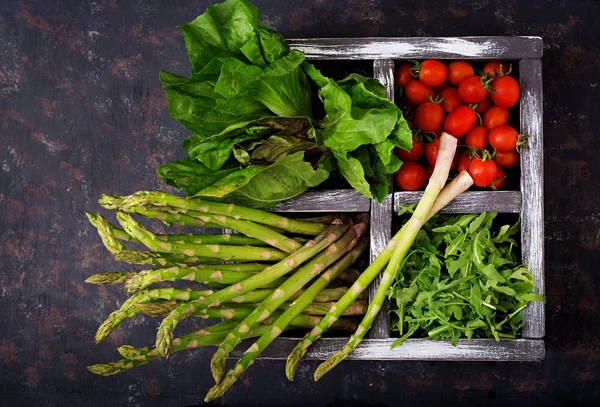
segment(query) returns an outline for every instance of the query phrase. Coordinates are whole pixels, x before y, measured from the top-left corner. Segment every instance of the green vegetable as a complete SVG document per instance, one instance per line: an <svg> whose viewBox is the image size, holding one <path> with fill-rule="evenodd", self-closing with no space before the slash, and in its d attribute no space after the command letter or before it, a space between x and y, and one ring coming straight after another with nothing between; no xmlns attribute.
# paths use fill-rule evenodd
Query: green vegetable
<svg viewBox="0 0 600 407"><path fill-rule="evenodd" d="M337 82L324 76L306 61L303 52L291 50L281 35L265 26L259 21L257 9L245 0L228 0L208 8L206 12L187 25L180 26L192 66L190 78L163 71L159 75L166 94L170 115L195 134L184 141L183 147L190 156L157 169L158 174L167 184L177 187L189 195L197 195L212 200L236 203L255 208L268 209L280 202L294 197L326 180L331 170L337 169L355 189L369 197L381 201L387 193L388 184L386 175L396 172L402 163L393 153L393 147L411 148L411 133L398 107L386 99L384 87L374 79L355 74ZM327 115L320 121L311 115L311 88L307 75L320 87L319 94Z"/></svg>
<svg viewBox="0 0 600 407"><path fill-rule="evenodd" d="M319 96L323 100L326 116L319 124L322 143L333 151L338 169L354 189L369 197L382 201L387 193L388 185L386 175L396 172L402 163L393 153L393 148L397 146L409 150L412 143L411 132L399 108L385 97L385 88L374 79L354 74L338 82L323 76L312 64L306 63L302 66L311 79L320 87Z"/></svg>
<svg viewBox="0 0 600 407"><path fill-rule="evenodd" d="M522 311L530 301L545 301L545 297L532 293L533 277L520 262L517 244L512 236L519 231L519 222L498 228L494 223L495 213L484 213L477 215L461 215L457 216L439 215L431 219L419 234L389 295L393 302L393 329L401 335L392 347L400 346L410 336L426 337L432 339L450 339L454 346L460 337L473 338L493 337L497 340L518 337L523 326Z"/></svg>

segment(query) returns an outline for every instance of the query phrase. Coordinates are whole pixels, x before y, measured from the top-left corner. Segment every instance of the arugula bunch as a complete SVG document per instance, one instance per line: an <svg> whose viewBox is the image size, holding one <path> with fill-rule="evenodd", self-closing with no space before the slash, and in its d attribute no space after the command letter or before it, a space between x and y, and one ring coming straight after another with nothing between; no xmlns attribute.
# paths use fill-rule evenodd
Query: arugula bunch
<svg viewBox="0 0 600 407"><path fill-rule="evenodd" d="M411 336L425 336L431 339L450 339L454 346L460 337L473 338L493 337L498 341L503 338L516 338L523 326L522 311L530 301L546 301L544 297L533 292L533 277L520 262L517 244L513 237L520 229L520 221L513 225L504 225L493 233L495 213L483 213L454 216L438 215L432 218L419 233L403 265L389 294L393 301L393 329L399 332L400 338L393 343L392 347L399 346Z"/></svg>
<svg viewBox="0 0 600 407"><path fill-rule="evenodd" d="M411 149L411 133L399 109L385 98L385 89L376 80L355 74L337 82L324 76L306 61L303 52L291 50L282 35L259 22L258 9L245 0L228 0L212 6L190 23L180 27L192 67L189 78L161 70L160 78L167 97L170 115L194 134L183 142L183 147L190 157L158 168L158 173L168 184L179 188L189 195L265 209L297 195L327 179L330 171L337 169L355 189L368 196L382 201L387 191L386 175L397 171L401 164L392 151L395 146ZM316 84L327 115L321 121L311 115L311 80Z"/></svg>

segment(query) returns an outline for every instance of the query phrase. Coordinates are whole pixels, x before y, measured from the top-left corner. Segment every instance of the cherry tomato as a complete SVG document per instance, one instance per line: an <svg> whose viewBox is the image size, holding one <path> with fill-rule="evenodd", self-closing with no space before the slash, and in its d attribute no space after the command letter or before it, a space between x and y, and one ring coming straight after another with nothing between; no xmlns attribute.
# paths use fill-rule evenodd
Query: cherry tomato
<svg viewBox="0 0 600 407"><path fill-rule="evenodd" d="M513 107L518 102L520 94L520 87L518 82L511 76L502 76L494 79L491 83L491 87L495 92L491 93L491 97L493 102L500 107L509 108Z"/></svg>
<svg viewBox="0 0 600 407"><path fill-rule="evenodd" d="M480 115L486 112L492 105L493 104L491 99L488 95L484 100L477 104L477 108L474 110Z"/></svg>
<svg viewBox="0 0 600 407"><path fill-rule="evenodd" d="M469 77L474 76L475 73L473 68L470 63L463 61L452 61L448 66L448 81L453 85L457 86L465 79Z"/></svg>
<svg viewBox="0 0 600 407"><path fill-rule="evenodd" d="M465 140L466 145L479 149L483 149L487 146L488 140L488 130L484 127L476 125L467 133Z"/></svg>
<svg viewBox="0 0 600 407"><path fill-rule="evenodd" d="M488 186L490 189L499 190L504 186L506 179L505 173L501 167L497 166L497 170L495 178L495 181L494 181Z"/></svg>
<svg viewBox="0 0 600 407"><path fill-rule="evenodd" d="M409 151L396 147L394 151L397 157L403 161L403 162L416 161L422 156L424 147L423 143L417 140L413 140L411 149Z"/></svg>
<svg viewBox="0 0 600 407"><path fill-rule="evenodd" d="M485 65L482 72L491 76L493 76L504 75L508 73L509 68L506 63L495 61L494 62L490 62Z"/></svg>
<svg viewBox="0 0 600 407"><path fill-rule="evenodd" d="M445 82L448 74L448 68L441 62L437 60L425 60L420 64L419 71L419 80L428 86L433 87L441 85Z"/></svg>
<svg viewBox="0 0 600 407"><path fill-rule="evenodd" d="M506 125L502 125L490 130L489 136L489 142L492 147L498 151L503 152L516 150L516 147L519 140L519 134L513 127Z"/></svg>
<svg viewBox="0 0 600 407"><path fill-rule="evenodd" d="M463 170L467 170L472 160L472 158L469 152L469 150L467 150L459 155L459 161L458 159L457 169L458 173L462 172Z"/></svg>
<svg viewBox="0 0 600 407"><path fill-rule="evenodd" d="M415 113L414 122L418 128L425 132L434 132L440 129L444 121L444 112L441 106L436 103L427 101L419 105Z"/></svg>
<svg viewBox="0 0 600 407"><path fill-rule="evenodd" d="M478 158L473 158L471 162L468 167L468 171L472 178L475 185L480 187L484 187L490 185L495 179L497 171L497 167L496 163L492 160L488 160L484 161Z"/></svg>
<svg viewBox="0 0 600 407"><path fill-rule="evenodd" d="M410 81L414 79L412 74L411 69L414 65L409 63L402 63L396 71L395 80L396 84L402 86L406 86Z"/></svg>
<svg viewBox="0 0 600 407"><path fill-rule="evenodd" d="M440 104L445 112L451 112L459 106L465 104L459 97L457 89L449 87L440 92L439 95L443 99Z"/></svg>
<svg viewBox="0 0 600 407"><path fill-rule="evenodd" d="M467 133L475 124L477 120L476 113L472 109L467 106L460 106L447 115L444 124L445 131L457 138Z"/></svg>
<svg viewBox="0 0 600 407"><path fill-rule="evenodd" d="M484 115L482 120L483 126L489 130L502 125L506 125L508 123L510 114L508 109L494 105L487 110Z"/></svg>
<svg viewBox="0 0 600 407"><path fill-rule="evenodd" d="M400 168L396 174L395 177L397 185L402 189L408 191L414 191L419 189L423 187L427 179L427 174L424 168L420 165L414 162L405 162Z"/></svg>
<svg viewBox="0 0 600 407"><path fill-rule="evenodd" d="M513 167L518 163L519 159L519 155L517 151L507 151L505 152L501 151L497 151L494 160L498 166L505 168L509 168Z"/></svg>
<svg viewBox="0 0 600 407"><path fill-rule="evenodd" d="M480 76L472 76L465 79L459 84L458 88L458 92L461 99L465 102L470 104L482 102L489 94L488 90L483 86Z"/></svg>
<svg viewBox="0 0 600 407"><path fill-rule="evenodd" d="M433 167L434 167L437 160L437 157L439 149L440 140L441 139L437 138L428 144L424 147L424 154L429 164Z"/></svg>
<svg viewBox="0 0 600 407"><path fill-rule="evenodd" d="M426 85L418 80L411 80L406 86L405 84L404 92L409 102L415 105L418 105L425 102L429 98L434 96L434 92L432 88Z"/></svg>

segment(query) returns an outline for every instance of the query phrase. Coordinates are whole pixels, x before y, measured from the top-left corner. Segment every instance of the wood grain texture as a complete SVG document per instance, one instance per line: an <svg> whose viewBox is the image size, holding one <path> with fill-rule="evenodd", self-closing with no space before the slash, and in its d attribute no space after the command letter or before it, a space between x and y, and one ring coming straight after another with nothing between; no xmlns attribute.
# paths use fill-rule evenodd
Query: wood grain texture
<svg viewBox="0 0 600 407"><path fill-rule="evenodd" d="M291 47L304 52L308 59L334 59L353 60L398 59L427 59L431 58L448 59L470 59L474 60L499 59L542 58L543 45L541 37L456 37L452 38L442 37L411 37L407 38L325 38L293 39L288 41Z"/></svg>
<svg viewBox="0 0 600 407"><path fill-rule="evenodd" d="M521 234L523 262L528 266L529 272L534 276L534 291L543 295L545 291L544 266L544 209L543 186L543 130L542 61L537 59L524 59L519 62L521 89L520 113L521 117L521 132L528 135L528 148L523 150L521 154L521 188L523 201ZM525 325L523 336L529 338L543 338L545 334L545 311L543 302L536 301L529 304L522 314Z"/></svg>
<svg viewBox="0 0 600 407"><path fill-rule="evenodd" d="M270 210L276 212L369 212L371 207L371 203L369 199L355 190L349 189L338 189L334 190L324 190L308 191L292 199L282 202Z"/></svg>
<svg viewBox="0 0 600 407"><path fill-rule="evenodd" d="M372 262L385 247L391 238L392 230L393 181L392 176L388 176L388 194L382 203L373 200L371 206L371 220L370 229L371 249L370 256ZM376 59L373 66L374 72L374 77L380 81L386 89L386 97L392 101L394 100L394 61L387 59ZM382 306L371 328L368 333L368 337L373 338L389 338L391 330L391 324L389 312L390 307L390 303L386 300ZM369 299L371 300L375 294L382 278L382 273L380 273L369 287Z"/></svg>
<svg viewBox="0 0 600 407"><path fill-rule="evenodd" d="M395 337L386 339L365 339L350 355L348 359L353 360L427 360L434 361L438 360L455 361L539 361L545 359L545 346L543 340L527 339L504 340L497 342L492 339L459 340L457 346L452 346L449 341L412 339L405 341L401 346L394 349L390 349L391 344L395 341ZM318 341L309 349L306 358L311 359L326 359L342 347L346 342L346 338L323 338ZM285 359L299 339L293 338L279 338L261 354L261 358L278 360ZM237 359L252 342L246 340L230 356Z"/></svg>
<svg viewBox="0 0 600 407"><path fill-rule="evenodd" d="M446 213L476 213L485 211L489 212L506 213L520 213L522 206L522 195L520 191L467 191L460 195L439 212ZM410 205L419 201L423 195L422 191L403 191L394 193L394 211L398 212L399 206Z"/></svg>

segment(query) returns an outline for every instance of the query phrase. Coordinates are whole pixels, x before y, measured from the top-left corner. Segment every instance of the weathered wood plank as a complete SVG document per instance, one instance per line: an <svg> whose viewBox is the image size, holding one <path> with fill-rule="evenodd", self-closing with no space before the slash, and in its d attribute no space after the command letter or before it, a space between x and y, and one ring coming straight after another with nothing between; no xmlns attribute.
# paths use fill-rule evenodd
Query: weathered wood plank
<svg viewBox="0 0 600 407"><path fill-rule="evenodd" d="M353 360L434 360L457 361L539 361L545 358L544 340L526 339L504 340L497 342L492 339L459 340L457 346L452 346L449 341L440 341L413 339L405 341L401 346L390 350L390 346L396 338L386 339L365 339L351 354L348 359ZM307 354L306 359L326 359L342 347L346 342L348 338L323 338L312 345ZM277 360L286 359L289 354L299 339L291 338L279 338L261 354L261 359L273 359ZM231 358L238 358L253 341L245 341L231 354Z"/></svg>
<svg viewBox="0 0 600 407"><path fill-rule="evenodd" d="M328 38L294 39L288 40L291 47L304 52L308 59L368 60L373 59L427 59L431 58L448 59L470 59L474 60L503 59L542 58L543 44L541 37L411 37L407 38Z"/></svg>
<svg viewBox="0 0 600 407"><path fill-rule="evenodd" d="M467 191L456 198L440 212L445 213L474 213L486 211L488 212L509 213L521 213L522 201L521 191ZM423 193L422 191L408 192L410 191L394 192L394 211L398 212L399 206L413 204L419 201Z"/></svg>
<svg viewBox="0 0 600 407"><path fill-rule="evenodd" d="M529 135L528 148L523 150L521 154L521 187L523 203L522 212L521 236L522 242L522 257L534 279L535 292L544 294L544 239L543 204L543 130L542 62L538 59L524 59L519 62L521 89L520 113L521 117L521 133ZM526 325L523 332L523 336L529 338L543 338L545 334L545 315L544 304L540 302L533 302L524 310L523 318Z"/></svg>
<svg viewBox="0 0 600 407"><path fill-rule="evenodd" d="M274 212L369 212L371 207L371 203L369 199L355 190L349 189L337 189L335 190L320 190L308 191L296 197L280 203L270 210Z"/></svg>
<svg viewBox="0 0 600 407"><path fill-rule="evenodd" d="M393 180L391 176L388 176L388 194L381 204L374 199L371 204L370 235L371 242L370 250L370 258L372 262L384 248L391 238L392 230ZM386 97L392 101L394 100L394 60L375 59L374 64L374 77L380 81L386 88ZM388 338L390 335L390 317L389 313L390 305L386 299L371 328L368 333L368 337L373 338ZM371 300L375 294L380 283L382 275L380 274L372 283L369 287L369 300Z"/></svg>

